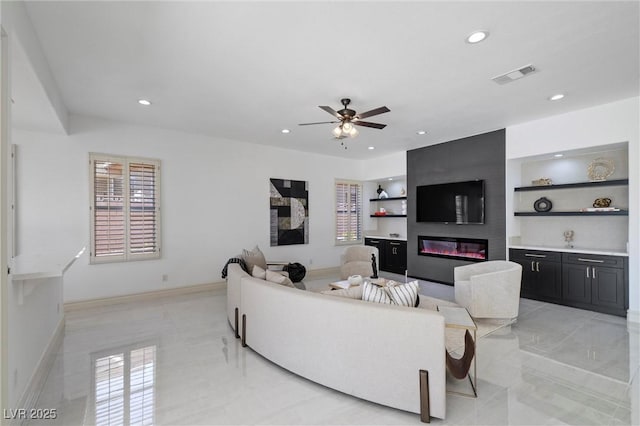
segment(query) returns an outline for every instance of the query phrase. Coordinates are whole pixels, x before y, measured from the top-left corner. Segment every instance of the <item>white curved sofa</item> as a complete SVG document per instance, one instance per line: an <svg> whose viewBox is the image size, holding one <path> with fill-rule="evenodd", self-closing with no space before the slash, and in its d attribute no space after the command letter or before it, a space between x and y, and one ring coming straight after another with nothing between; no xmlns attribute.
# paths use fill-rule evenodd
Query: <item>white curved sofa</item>
<svg viewBox="0 0 640 426"><path fill-rule="evenodd" d="M229 324L236 330L236 307L242 325L242 316L247 317L244 329L246 345L269 360L305 378L342 392L380 404L419 414L421 409L419 370L427 370L429 377L429 416L444 419L446 408L445 341L443 316L435 311L397 306L384 305L346 298L329 296L284 286L249 276L236 264L229 264L227 281L227 307Z"/></svg>

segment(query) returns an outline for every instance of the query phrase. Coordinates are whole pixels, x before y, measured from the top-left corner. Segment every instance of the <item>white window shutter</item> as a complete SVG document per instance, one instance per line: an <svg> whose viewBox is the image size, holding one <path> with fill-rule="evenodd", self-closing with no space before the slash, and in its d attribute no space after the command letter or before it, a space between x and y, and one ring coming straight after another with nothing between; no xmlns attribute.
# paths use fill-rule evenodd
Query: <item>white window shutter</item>
<svg viewBox="0 0 640 426"><path fill-rule="evenodd" d="M360 182L346 181L336 181L335 187L336 213L336 244L350 244L357 243L362 241L362 186Z"/></svg>
<svg viewBox="0 0 640 426"><path fill-rule="evenodd" d="M91 248L90 263L136 260L160 257L160 236L159 161L110 156L98 154L90 154L91 196Z"/></svg>

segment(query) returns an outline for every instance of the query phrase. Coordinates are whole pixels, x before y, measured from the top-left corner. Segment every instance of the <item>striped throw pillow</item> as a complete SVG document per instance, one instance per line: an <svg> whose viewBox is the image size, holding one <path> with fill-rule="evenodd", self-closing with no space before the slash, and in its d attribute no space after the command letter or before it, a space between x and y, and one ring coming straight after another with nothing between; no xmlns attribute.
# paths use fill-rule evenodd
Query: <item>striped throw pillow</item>
<svg viewBox="0 0 640 426"><path fill-rule="evenodd" d="M382 288L370 283L369 281L365 281L364 286L363 284L362 300L366 301L379 303L386 304L394 304L394 303L389 296L386 291Z"/></svg>
<svg viewBox="0 0 640 426"><path fill-rule="evenodd" d="M405 284L398 284L390 286L388 282L387 284L386 291L393 302L398 305L412 307L416 306L416 302L418 295L418 287L419 289L418 281L413 281Z"/></svg>

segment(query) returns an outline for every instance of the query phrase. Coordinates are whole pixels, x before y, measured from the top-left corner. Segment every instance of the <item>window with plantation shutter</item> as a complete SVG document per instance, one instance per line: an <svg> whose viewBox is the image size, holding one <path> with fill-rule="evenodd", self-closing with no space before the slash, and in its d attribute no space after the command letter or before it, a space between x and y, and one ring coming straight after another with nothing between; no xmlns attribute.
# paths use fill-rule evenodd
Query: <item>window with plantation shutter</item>
<svg viewBox="0 0 640 426"><path fill-rule="evenodd" d="M159 160L154 160L120 157L97 154L90 154L91 198L91 263L97 263L158 258L160 254L160 242L159 175Z"/></svg>
<svg viewBox="0 0 640 426"><path fill-rule="evenodd" d="M336 180L335 187L336 213L336 244L345 244L362 243L362 186L360 182Z"/></svg>

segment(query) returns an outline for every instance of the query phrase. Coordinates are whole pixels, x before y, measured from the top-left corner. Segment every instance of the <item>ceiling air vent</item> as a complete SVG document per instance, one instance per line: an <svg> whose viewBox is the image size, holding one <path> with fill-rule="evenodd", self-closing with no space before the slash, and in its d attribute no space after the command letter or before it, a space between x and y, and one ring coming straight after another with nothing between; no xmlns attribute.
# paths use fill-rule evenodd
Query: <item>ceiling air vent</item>
<svg viewBox="0 0 640 426"><path fill-rule="evenodd" d="M512 82L528 75L536 71L536 68L532 65L527 65L520 68L492 78L492 80L498 84L504 84Z"/></svg>

